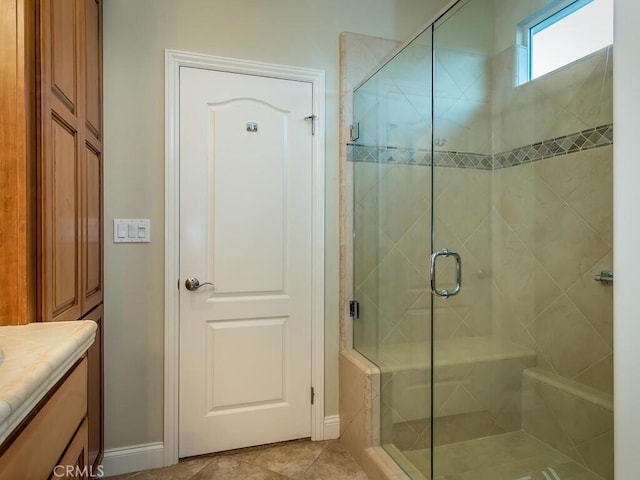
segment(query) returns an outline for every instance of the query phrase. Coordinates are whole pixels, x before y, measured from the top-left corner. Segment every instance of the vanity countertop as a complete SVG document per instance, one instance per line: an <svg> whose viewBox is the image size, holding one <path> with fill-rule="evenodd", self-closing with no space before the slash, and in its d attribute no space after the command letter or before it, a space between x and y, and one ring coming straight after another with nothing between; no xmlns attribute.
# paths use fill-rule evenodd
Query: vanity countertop
<svg viewBox="0 0 640 480"><path fill-rule="evenodd" d="M89 319L84 321L46 322L15 326L0 326L0 348L4 354L4 359L0 365L0 445L48 392L84 354L94 341L97 328L97 324Z"/></svg>

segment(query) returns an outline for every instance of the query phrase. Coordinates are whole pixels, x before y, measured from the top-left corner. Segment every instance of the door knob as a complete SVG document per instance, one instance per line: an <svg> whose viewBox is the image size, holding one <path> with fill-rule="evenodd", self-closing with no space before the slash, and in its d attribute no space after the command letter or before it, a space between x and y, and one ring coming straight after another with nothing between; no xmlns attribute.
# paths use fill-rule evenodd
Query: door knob
<svg viewBox="0 0 640 480"><path fill-rule="evenodd" d="M199 289L201 287L205 285L209 285L213 286L214 285L210 282L206 282L200 283L199 279L195 277L190 277L186 279L185 283L185 287L190 291L195 291Z"/></svg>

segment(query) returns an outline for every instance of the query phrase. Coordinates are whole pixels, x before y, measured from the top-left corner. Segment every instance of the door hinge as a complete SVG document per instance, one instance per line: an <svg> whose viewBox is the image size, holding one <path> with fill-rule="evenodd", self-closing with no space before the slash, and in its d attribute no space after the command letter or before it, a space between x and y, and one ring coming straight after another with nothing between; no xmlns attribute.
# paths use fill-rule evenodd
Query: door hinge
<svg viewBox="0 0 640 480"><path fill-rule="evenodd" d="M311 120L312 124L312 135L315 135L316 133L316 124L317 116L313 114L304 118L306 120Z"/></svg>
<svg viewBox="0 0 640 480"><path fill-rule="evenodd" d="M311 402L312 406L314 404L315 394L314 387L311 387Z"/></svg>
<svg viewBox="0 0 640 480"><path fill-rule="evenodd" d="M356 319L359 318L359 314L360 312L359 307L359 303L360 302L353 300L349 302L349 316Z"/></svg>
<svg viewBox="0 0 640 480"><path fill-rule="evenodd" d="M360 126L359 127L359 122L355 122L355 123L349 126L350 139L352 142L358 140L359 136Z"/></svg>

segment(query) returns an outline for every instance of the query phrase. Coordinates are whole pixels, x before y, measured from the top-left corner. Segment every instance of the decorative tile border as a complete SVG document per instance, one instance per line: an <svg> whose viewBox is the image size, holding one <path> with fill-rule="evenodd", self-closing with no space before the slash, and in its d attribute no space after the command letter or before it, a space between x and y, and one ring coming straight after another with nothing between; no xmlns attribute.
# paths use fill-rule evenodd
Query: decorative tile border
<svg viewBox="0 0 640 480"><path fill-rule="evenodd" d="M411 165L418 165L429 166L432 162L432 155L430 151L399 148L393 147L374 147L356 144L347 144L347 161L371 163L391 163ZM493 170L493 156L489 154L480 154L450 151L435 151L435 165L445 167L480 169Z"/></svg>
<svg viewBox="0 0 640 480"><path fill-rule="evenodd" d="M493 155L451 151L435 151L435 166L458 168L466 168L486 170L494 170L529 163L536 161L613 144L613 124L596 127L572 134L540 142ZM347 144L347 161L375 163L389 163L430 166L432 162L431 151L391 147L369 146L357 144Z"/></svg>
<svg viewBox="0 0 640 480"><path fill-rule="evenodd" d="M578 151L582 151L613 144L613 124L608 124L579 132L569 135L548 140L494 155L493 161L494 169L498 169L523 164L554 157L564 155Z"/></svg>

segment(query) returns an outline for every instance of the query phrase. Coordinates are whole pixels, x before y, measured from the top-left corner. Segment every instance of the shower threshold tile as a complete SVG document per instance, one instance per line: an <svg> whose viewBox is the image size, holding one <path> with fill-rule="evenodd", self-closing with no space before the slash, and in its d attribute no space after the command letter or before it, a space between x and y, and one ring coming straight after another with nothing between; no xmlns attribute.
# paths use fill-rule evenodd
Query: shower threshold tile
<svg viewBox="0 0 640 480"><path fill-rule="evenodd" d="M522 431L514 432L436 447L434 457L434 475L441 480L546 480L550 478L564 480L603 480L601 477L586 469L571 459ZM406 461L410 463L424 475L428 476L429 459L430 449L402 451Z"/></svg>

